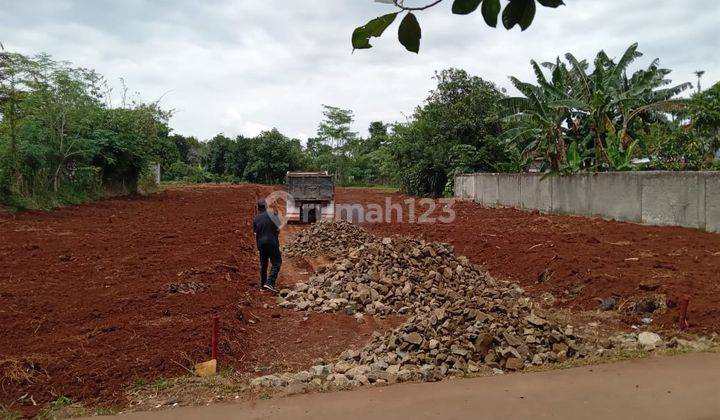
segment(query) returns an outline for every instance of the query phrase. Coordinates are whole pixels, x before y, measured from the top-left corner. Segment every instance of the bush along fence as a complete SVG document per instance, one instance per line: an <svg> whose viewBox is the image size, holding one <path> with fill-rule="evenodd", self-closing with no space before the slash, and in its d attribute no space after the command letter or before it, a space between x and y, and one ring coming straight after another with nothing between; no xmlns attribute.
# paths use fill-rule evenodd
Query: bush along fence
<svg viewBox="0 0 720 420"><path fill-rule="evenodd" d="M657 225L667 225L688 227L714 232L720 232L720 172L679 172L653 171L649 172L616 172L577 174L568 176L546 176L542 174L510 174L482 173L458 175L455 179L455 197L459 199L472 200L486 206L512 207L554 213L601 217L616 220Z"/></svg>

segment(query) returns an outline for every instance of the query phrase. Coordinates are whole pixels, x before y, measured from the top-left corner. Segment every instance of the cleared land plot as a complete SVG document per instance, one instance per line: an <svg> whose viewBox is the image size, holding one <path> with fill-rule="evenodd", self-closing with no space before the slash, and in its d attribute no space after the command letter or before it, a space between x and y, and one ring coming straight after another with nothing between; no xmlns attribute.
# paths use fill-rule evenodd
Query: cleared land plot
<svg viewBox="0 0 720 420"><path fill-rule="evenodd" d="M349 347L363 345L374 330L393 327L398 320L368 319L363 325L343 314L310 315L277 308L274 298L258 291L254 240L250 228L255 200L273 190L269 186L222 186L174 187L156 196L106 200L50 212L28 212L0 217L0 404L31 414L38 412L43 404L63 396L90 404L121 405L127 402L126 391L135 385L184 374L193 363L209 358L209 329L213 312L221 316L221 366L259 374L308 367L316 357L332 358ZM598 306L595 299L617 294L620 302L630 302L651 293L665 293L671 301L680 293L691 293L690 321L693 331L720 331L720 292L716 274L720 271L720 236L682 228L642 226L576 217L542 215L514 210L486 209L470 203L457 203L457 220L450 224L377 224L367 226L375 232L408 234L453 243L458 252L487 267L492 275L517 279L531 294L554 293L560 307L589 310ZM398 204L408 197L375 190L339 189L337 202L384 203L387 195ZM280 281L281 287L306 278L314 263L304 260L287 260ZM653 321L660 328L672 328L674 310ZM640 284L658 285L655 291L640 290ZM637 322L637 316L628 314L628 322Z"/></svg>
<svg viewBox="0 0 720 420"><path fill-rule="evenodd" d="M221 367L260 374L309 367L316 357L332 358L350 347L363 345L375 330L393 327L397 321L368 318L362 325L348 315L313 314L306 320L302 313L277 308L274 297L260 291L251 222L256 198L269 188L246 186L177 187L156 196L106 200L50 212L30 212L0 216L0 399L0 405L29 414L37 413L43 404L64 397L90 404L122 405L127 402L126 391L133 386L187 373L194 363L210 359L210 329L213 312L221 317L220 342ZM310 268L306 261L286 261L280 285L302 281Z"/></svg>

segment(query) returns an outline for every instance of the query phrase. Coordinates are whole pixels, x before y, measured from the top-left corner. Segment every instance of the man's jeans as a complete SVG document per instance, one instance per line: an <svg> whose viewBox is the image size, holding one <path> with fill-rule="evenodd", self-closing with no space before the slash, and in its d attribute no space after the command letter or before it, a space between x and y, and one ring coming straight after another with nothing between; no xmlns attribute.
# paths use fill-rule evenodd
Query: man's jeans
<svg viewBox="0 0 720 420"><path fill-rule="evenodd" d="M258 247L260 259L260 267L261 287L267 284L268 286L275 287L276 282L282 263L281 253L278 245L274 244L258 244ZM272 265L269 277L267 276L268 260Z"/></svg>

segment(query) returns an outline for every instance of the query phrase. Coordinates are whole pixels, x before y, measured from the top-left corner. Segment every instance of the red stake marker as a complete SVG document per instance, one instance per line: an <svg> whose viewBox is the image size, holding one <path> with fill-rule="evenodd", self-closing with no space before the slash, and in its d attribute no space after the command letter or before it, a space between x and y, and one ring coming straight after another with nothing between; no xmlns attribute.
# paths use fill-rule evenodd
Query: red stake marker
<svg viewBox="0 0 720 420"><path fill-rule="evenodd" d="M687 311L689 303L690 296L686 294L680 297L679 308L679 329L683 331L688 328L687 315Z"/></svg>
<svg viewBox="0 0 720 420"><path fill-rule="evenodd" d="M212 340L211 344L212 348L211 350L212 354L212 359L217 360L218 346L219 319L219 315L215 314L212 319L213 320L212 335Z"/></svg>

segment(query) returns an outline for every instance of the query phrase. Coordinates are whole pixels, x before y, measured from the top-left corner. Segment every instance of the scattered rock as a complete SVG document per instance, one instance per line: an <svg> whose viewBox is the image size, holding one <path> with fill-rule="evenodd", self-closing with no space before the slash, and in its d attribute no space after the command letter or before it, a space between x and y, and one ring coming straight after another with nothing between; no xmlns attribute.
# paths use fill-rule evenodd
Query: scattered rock
<svg viewBox="0 0 720 420"><path fill-rule="evenodd" d="M349 386L350 384L350 380L346 375L338 373L336 373L331 375L331 378L328 380L333 383L333 385L339 388L344 388Z"/></svg>
<svg viewBox="0 0 720 420"><path fill-rule="evenodd" d="M205 378L210 377L215 375L217 371L217 361L214 359L206 362L199 363L195 365L195 372L198 377Z"/></svg>
<svg viewBox="0 0 720 420"><path fill-rule="evenodd" d="M556 301L556 299L553 294L552 294L548 292L544 292L540 297L541 301L542 302L547 306L551 307L555 305Z"/></svg>
<svg viewBox="0 0 720 420"><path fill-rule="evenodd" d="M533 313L531 313L531 315L525 318L526 321L532 325L540 327L546 324L547 322L546 320L539 317Z"/></svg>
<svg viewBox="0 0 720 420"><path fill-rule="evenodd" d="M366 374L370 371L370 367L368 366L356 366L346 371L345 374L348 378L353 379L355 379L360 376L364 376Z"/></svg>
<svg viewBox="0 0 720 420"><path fill-rule="evenodd" d="M613 297L608 297L610 298L603 299L599 305L599 309L603 311L607 311L614 310L617 306L617 300Z"/></svg>
<svg viewBox="0 0 720 420"><path fill-rule="evenodd" d="M301 394L306 392L308 387L308 384L299 382L290 383L290 384L284 388L284 394L288 396L290 395Z"/></svg>
<svg viewBox="0 0 720 420"><path fill-rule="evenodd" d="M343 374L354 367L351 363L344 361L340 361L334 365L333 372Z"/></svg>
<svg viewBox="0 0 720 420"><path fill-rule="evenodd" d="M658 308L656 303L654 299L644 299L636 303L635 310L638 313L653 313Z"/></svg>
<svg viewBox="0 0 720 420"><path fill-rule="evenodd" d="M668 342L667 346L672 348L676 348L691 349L697 351L705 351L718 346L717 341L707 337L700 337L696 339L692 340L685 339L674 337Z"/></svg>
<svg viewBox="0 0 720 420"><path fill-rule="evenodd" d="M513 357L511 357L506 360L505 364L505 368L509 370L519 370L523 369L524 365L522 361L520 359Z"/></svg>
<svg viewBox="0 0 720 420"><path fill-rule="evenodd" d="M313 376L315 378L323 378L330 374L332 371L331 367L327 365L316 365L312 367L311 367L309 371Z"/></svg>
<svg viewBox="0 0 720 420"><path fill-rule="evenodd" d="M207 284L200 282L188 281L190 282L173 283L169 283L166 287L167 292L170 293L193 294L201 292L209 288Z"/></svg>
<svg viewBox="0 0 720 420"><path fill-rule="evenodd" d="M423 340L422 336L419 333L415 332L411 332L413 333L406 334L404 338L405 341L412 344L419 345L421 344Z"/></svg>
<svg viewBox="0 0 720 420"><path fill-rule="evenodd" d="M255 388L278 387L285 385L284 381L283 381L279 375L265 375L267 376L262 376L254 379L250 381L250 386Z"/></svg>
<svg viewBox="0 0 720 420"><path fill-rule="evenodd" d="M298 382L304 382L302 383L308 382L313 379L313 374L307 371L303 371L296 373L293 379Z"/></svg>
<svg viewBox="0 0 720 420"><path fill-rule="evenodd" d="M332 263L319 269L308 281L283 290L278 297L278 305L307 312L344 312L363 323L365 316L406 315L406 321L394 330L375 333L363 348L346 350L332 365L320 359L309 370L293 374L267 375L250 381L252 387L285 387L286 392L296 393L311 389L344 389L362 385L378 386L415 380L432 381L484 371L502 374L506 371L519 371L530 365L540 365L593 355L604 355L611 351L642 348L652 350L664 345L661 337L654 333L621 334L588 342L571 326L557 323L541 309L548 303L537 302L524 295L524 291L516 284L495 279L464 257L455 255L451 245L396 236L379 238L348 222L321 222L300 233L286 248L297 255L331 254L337 257ZM714 343L676 339L667 342L669 347L711 348ZM617 309L615 296L602 300L600 308L604 310ZM652 300L658 310L664 308L664 296L658 294ZM600 327L596 321L586 324L591 330Z"/></svg>
<svg viewBox="0 0 720 420"><path fill-rule="evenodd" d="M661 337L657 334L652 332L641 332L638 336L637 341L638 339L638 345L642 348L646 350L653 350L661 345L662 345L663 341Z"/></svg>

